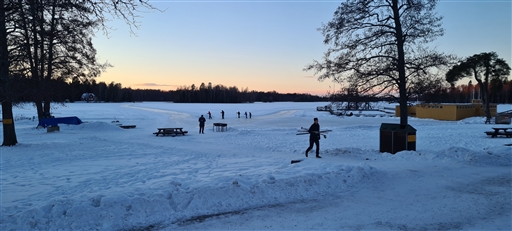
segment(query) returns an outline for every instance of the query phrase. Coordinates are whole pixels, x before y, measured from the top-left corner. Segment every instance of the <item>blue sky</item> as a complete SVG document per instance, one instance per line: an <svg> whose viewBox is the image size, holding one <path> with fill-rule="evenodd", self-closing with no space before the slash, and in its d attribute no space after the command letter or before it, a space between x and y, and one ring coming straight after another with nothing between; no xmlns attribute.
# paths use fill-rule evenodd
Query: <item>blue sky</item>
<svg viewBox="0 0 512 231"><path fill-rule="evenodd" d="M275 91L283 93L300 93L325 94L332 88L340 88L329 81L320 82L313 76L314 72L305 72L301 70L315 59L320 59L328 47L322 44L323 38L317 28L331 20L334 12L341 1L197 1L150 1L156 7L165 12L148 11L141 13L139 29L135 30L136 36L131 35L127 26L121 22L115 21L109 24L116 29L107 37L99 33L94 40L100 61L107 61L114 65L99 77L97 81L122 83L123 87L172 90L177 87L213 83L260 91ZM510 0L470 1L442 0L438 3L437 12L444 17L443 24L445 35L431 44L441 51L463 57L483 52L495 51L511 65L511 52L512 5Z"/></svg>

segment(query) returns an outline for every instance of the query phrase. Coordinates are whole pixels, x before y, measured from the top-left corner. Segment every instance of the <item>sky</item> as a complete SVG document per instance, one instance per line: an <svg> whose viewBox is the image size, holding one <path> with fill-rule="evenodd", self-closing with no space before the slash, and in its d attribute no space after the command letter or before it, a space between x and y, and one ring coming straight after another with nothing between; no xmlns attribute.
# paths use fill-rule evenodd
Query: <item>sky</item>
<svg viewBox="0 0 512 231"><path fill-rule="evenodd" d="M440 121L429 119L409 118L409 124L416 129L416 150L398 152L394 155L380 151L379 130L382 123L399 123L399 118L382 112L356 112L350 117L337 117L315 109L325 103L178 104L163 102L119 103L76 103L52 107L55 117L78 116L84 123L78 125L60 124L60 131L50 132L36 128L37 122L30 119L38 114L32 105L13 108L18 144L10 147L0 146L0 230L288 230L512 230L512 150L510 138L490 138L483 131L492 131L492 127L509 125L484 124L485 117L473 117L458 121ZM333 130L320 139L320 160L311 153L307 159L303 153L308 146L308 135L297 135L300 128L312 125L314 116L318 118L321 130ZM153 136L159 127L181 127L189 133L184 136ZM207 120L204 134L199 134L198 117L210 110L214 119ZM212 123L228 123L228 131L214 133ZM235 111L252 112L252 118L236 118ZM137 126L132 129L121 129L117 124ZM373 106L382 109L391 106L387 103ZM220 119L220 110L226 111L224 120ZM291 160L303 160L292 165Z"/></svg>
<svg viewBox="0 0 512 231"><path fill-rule="evenodd" d="M175 90L177 87L212 83L259 91L276 91L282 93L307 93L321 95L341 89L330 80L318 81L313 71L305 72L302 68L316 60L320 60L328 47L323 44L323 37L317 29L331 20L341 1L254 0L196 1L183 1L163 0L149 2L164 12L146 10L139 14L139 28L134 30L136 35L131 34L128 26L118 21L113 21L109 25L115 28L108 37L99 32L93 40L98 52L98 57L101 62L109 61L113 66L100 76L97 81L121 83L125 87L149 89ZM430 45L439 51L464 57L483 52L494 51L511 65L511 52L512 4L510 0L441 0L438 4L437 11L443 18L444 35Z"/></svg>

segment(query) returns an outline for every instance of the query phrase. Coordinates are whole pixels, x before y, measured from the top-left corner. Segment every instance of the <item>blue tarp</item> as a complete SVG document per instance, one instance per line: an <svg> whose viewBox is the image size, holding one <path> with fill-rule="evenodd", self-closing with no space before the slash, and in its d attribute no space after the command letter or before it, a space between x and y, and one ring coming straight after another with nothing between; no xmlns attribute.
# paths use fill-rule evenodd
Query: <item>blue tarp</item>
<svg viewBox="0 0 512 231"><path fill-rule="evenodd" d="M51 118L47 118L43 119L39 122L38 126L43 126L41 127L45 128L49 126L56 126L59 124L75 124L73 125L81 124L82 122L79 118L75 116L76 117L69 117Z"/></svg>

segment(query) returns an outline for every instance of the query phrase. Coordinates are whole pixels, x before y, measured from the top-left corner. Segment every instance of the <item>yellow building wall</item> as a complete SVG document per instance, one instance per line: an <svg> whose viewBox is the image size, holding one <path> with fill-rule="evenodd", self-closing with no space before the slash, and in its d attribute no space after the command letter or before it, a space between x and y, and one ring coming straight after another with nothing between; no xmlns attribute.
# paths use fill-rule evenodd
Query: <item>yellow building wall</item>
<svg viewBox="0 0 512 231"><path fill-rule="evenodd" d="M440 120L456 120L456 115L457 109L455 105L433 104L427 104L425 105L417 105L416 112L417 110L416 116L419 118L430 118Z"/></svg>
<svg viewBox="0 0 512 231"><path fill-rule="evenodd" d="M476 116L485 116L485 110L484 105L479 104L481 105L476 105L476 109L475 112ZM497 112L497 105L493 104L491 104L489 105L491 117L495 117L495 116Z"/></svg>
<svg viewBox="0 0 512 231"><path fill-rule="evenodd" d="M416 106L408 106L408 116L416 116ZM400 116L400 106L395 106L395 116L398 117Z"/></svg>
<svg viewBox="0 0 512 231"><path fill-rule="evenodd" d="M484 110L482 104L419 104L421 105L409 106L408 109L408 116L415 116L418 118L428 118L440 120L447 120L454 121L476 116L485 116ZM491 104L490 107L491 116L493 117L496 115L497 107L495 104ZM395 116L400 117L400 110L399 106L395 106Z"/></svg>
<svg viewBox="0 0 512 231"><path fill-rule="evenodd" d="M478 113L476 113L477 109L476 110L476 105L472 104L470 105L456 105L456 111L455 120L460 120L471 117L476 116L478 116Z"/></svg>
<svg viewBox="0 0 512 231"><path fill-rule="evenodd" d="M416 111L416 106L408 106L408 114L412 116L415 116L417 112Z"/></svg>

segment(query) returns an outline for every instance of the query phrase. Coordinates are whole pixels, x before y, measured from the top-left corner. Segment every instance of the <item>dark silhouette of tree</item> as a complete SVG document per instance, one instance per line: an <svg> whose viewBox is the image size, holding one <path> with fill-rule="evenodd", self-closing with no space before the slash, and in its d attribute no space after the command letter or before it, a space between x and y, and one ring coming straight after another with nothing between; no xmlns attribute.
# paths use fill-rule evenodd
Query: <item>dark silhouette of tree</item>
<svg viewBox="0 0 512 231"><path fill-rule="evenodd" d="M502 83L502 81L505 81L510 74L510 66L494 52L483 52L485 53L476 54L467 58L458 64L454 65L446 74L446 81L452 84L461 79L467 77L474 77L480 87L482 99L484 106L484 110L487 120L490 120L491 116L490 111L490 102L489 85L490 81L494 81L494 84ZM493 90L501 90L502 88L496 88Z"/></svg>
<svg viewBox="0 0 512 231"><path fill-rule="evenodd" d="M335 12L332 20L319 29L324 37L324 44L332 46L325 53L322 61L315 61L304 68L305 71L314 70L320 80L331 79L341 84L347 83L352 88L356 87L360 93L369 93L378 94L387 93L392 94L398 92L399 96L400 111L407 112L408 90L413 88L408 85L428 81L433 77L430 73L440 67L448 64L448 57L433 50L427 49L424 45L443 35L441 24L442 17L437 16L434 10L438 0L347 0L340 5ZM406 125L408 121L407 113L400 113L400 125Z"/></svg>
<svg viewBox="0 0 512 231"><path fill-rule="evenodd" d="M12 94L12 80L9 72L10 64L8 48L9 43L7 38L8 36L7 27L9 14L13 14L14 8L13 1L1 0L0 9L0 100L2 107L3 141L2 146L10 146L15 145L18 143L15 131L15 127L12 109L13 105L14 97Z"/></svg>
<svg viewBox="0 0 512 231"><path fill-rule="evenodd" d="M68 1L52 0L1 0L0 11L0 44L1 48L0 55L0 89L9 89L10 81L14 81L12 75L16 74L28 77L35 81L31 86L39 94L33 94L36 98L31 99L36 105L39 118L50 113L50 103L62 97L52 88L57 86L67 79L75 77L82 78L91 78L97 76L107 65L97 64L96 59L96 51L92 44L92 36L95 30L99 28L108 33L106 22L114 18L124 20L131 27L137 27L136 13L140 7L154 9L146 0L125 0L121 1L99 0L72 0ZM12 97L8 95L6 91L1 91L2 104L4 116L4 140L3 145L13 145L17 143L14 125L12 121Z"/></svg>
<svg viewBox="0 0 512 231"><path fill-rule="evenodd" d="M215 98L214 95L215 95L212 84L213 83L209 82L207 87L208 93L208 102L215 102Z"/></svg>
<svg viewBox="0 0 512 231"><path fill-rule="evenodd" d="M207 90L206 85L203 83L201 83L199 89L199 101L204 102L209 102L207 98L208 93Z"/></svg>
<svg viewBox="0 0 512 231"><path fill-rule="evenodd" d="M50 104L58 98L54 95L55 91L51 88L53 80L58 79L65 80L72 77L85 78L96 77L107 65L98 64L95 57L97 53L92 44L92 29L98 27L98 21L89 18L90 12L83 10L83 2L69 1L64 2L57 0L36 1L32 0L17 0L17 14L12 18L14 26L8 38L13 42L10 47L11 71L26 75L38 82L36 86L37 96L34 100L40 119L49 114L51 109Z"/></svg>

